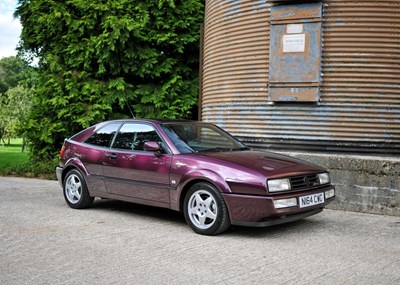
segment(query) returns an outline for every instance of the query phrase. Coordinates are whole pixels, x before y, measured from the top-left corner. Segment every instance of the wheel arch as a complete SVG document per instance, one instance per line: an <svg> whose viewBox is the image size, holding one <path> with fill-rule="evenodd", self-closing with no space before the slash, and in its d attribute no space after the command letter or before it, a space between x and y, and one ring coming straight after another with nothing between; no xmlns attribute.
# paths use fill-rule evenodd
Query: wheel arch
<svg viewBox="0 0 400 285"><path fill-rule="evenodd" d="M184 200L190 188L194 185L198 183L204 182L209 183L216 187L215 184L211 183L209 180L202 178L197 178L195 179L194 179L185 184L180 194L179 201L179 211L182 212L183 210Z"/></svg>
<svg viewBox="0 0 400 285"><path fill-rule="evenodd" d="M180 192L179 197L179 211L183 211L184 200L190 188L194 185L198 183L202 183L202 182L210 184L213 186L221 193L231 192L231 191L227 183L219 177L216 180L214 176L213 179L209 177L211 176L200 175L202 176L196 176L192 177L185 182Z"/></svg>
<svg viewBox="0 0 400 285"><path fill-rule="evenodd" d="M62 185L64 182L64 180L67 174L70 170L75 169L79 171L83 176L85 180L87 179L85 178L88 174L88 171L87 173L86 169L82 163L82 162L76 159L71 159L69 160L68 160L64 167L62 172L61 179Z"/></svg>

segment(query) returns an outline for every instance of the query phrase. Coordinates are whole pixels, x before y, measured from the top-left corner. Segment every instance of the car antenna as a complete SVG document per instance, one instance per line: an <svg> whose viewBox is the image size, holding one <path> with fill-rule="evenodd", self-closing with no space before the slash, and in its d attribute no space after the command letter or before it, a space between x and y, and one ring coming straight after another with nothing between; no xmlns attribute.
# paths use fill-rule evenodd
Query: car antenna
<svg viewBox="0 0 400 285"><path fill-rule="evenodd" d="M135 116L127 101L125 102L130 112L133 119L135 119Z"/></svg>

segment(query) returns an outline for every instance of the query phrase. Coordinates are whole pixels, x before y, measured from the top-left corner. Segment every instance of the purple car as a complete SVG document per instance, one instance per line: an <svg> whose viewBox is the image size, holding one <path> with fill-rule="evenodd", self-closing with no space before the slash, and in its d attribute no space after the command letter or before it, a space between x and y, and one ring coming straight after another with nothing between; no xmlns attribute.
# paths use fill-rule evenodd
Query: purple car
<svg viewBox="0 0 400 285"><path fill-rule="evenodd" d="M66 140L60 153L60 163L56 170L58 180L62 186L66 202L70 207L78 209L90 207L95 197L108 198L172 209L183 212L187 222L194 232L207 235L215 235L223 232L233 225L260 227L284 223L304 218L320 212L330 202L334 199L335 191L330 182L329 174L325 169L307 162L274 153L251 150L242 143L220 128L210 123L187 121L129 119L103 122L88 128Z"/></svg>

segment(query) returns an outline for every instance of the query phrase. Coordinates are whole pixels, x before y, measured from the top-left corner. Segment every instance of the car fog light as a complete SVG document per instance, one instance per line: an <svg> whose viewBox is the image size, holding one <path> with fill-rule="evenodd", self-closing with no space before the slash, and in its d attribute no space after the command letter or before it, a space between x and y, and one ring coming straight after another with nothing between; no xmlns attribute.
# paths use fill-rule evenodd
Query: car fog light
<svg viewBox="0 0 400 285"><path fill-rule="evenodd" d="M334 189L330 189L332 190L325 191L325 199L327 199L331 198L335 196L335 192Z"/></svg>
<svg viewBox="0 0 400 285"><path fill-rule="evenodd" d="M274 200L273 202L276 209L285 208L290 207L297 206L297 199L295 198L292 198L288 199Z"/></svg>

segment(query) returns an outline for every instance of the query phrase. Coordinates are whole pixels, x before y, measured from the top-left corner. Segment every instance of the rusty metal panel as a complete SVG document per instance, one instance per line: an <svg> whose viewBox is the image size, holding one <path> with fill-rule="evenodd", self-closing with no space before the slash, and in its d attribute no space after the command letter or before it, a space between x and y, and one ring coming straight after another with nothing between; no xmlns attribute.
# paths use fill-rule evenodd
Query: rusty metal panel
<svg viewBox="0 0 400 285"><path fill-rule="evenodd" d="M297 5L284 5L274 6L271 15L271 24L297 23L312 22L320 22L322 17L321 3L309 3L305 2L295 1Z"/></svg>
<svg viewBox="0 0 400 285"><path fill-rule="evenodd" d="M319 98L319 92L321 57L321 39L322 3L303 3L305 4L287 5L276 6L271 8L270 47L269 82L269 93L270 101L277 102L317 102Z"/></svg>
<svg viewBox="0 0 400 285"><path fill-rule="evenodd" d="M316 102L319 97L319 87L291 87L283 86L285 87L271 86L270 84L270 88L269 92L270 96L270 100L274 102Z"/></svg>
<svg viewBox="0 0 400 285"><path fill-rule="evenodd" d="M311 23L307 24L298 24L295 26L300 26L301 32L297 33L286 33L291 25L273 25L271 28L270 53L270 84L287 83L297 83L297 84L314 82L319 84L320 78L321 37L320 39L321 27L321 23Z"/></svg>
<svg viewBox="0 0 400 285"><path fill-rule="evenodd" d="M322 51L320 100L318 104L302 103L269 104L269 60L271 6L282 1L235 1L207 0L204 47L202 116L203 120L213 122L225 128L254 148L273 148L305 150L380 153L400 155L400 35L400 1L373 1L331 0L323 1L322 28Z"/></svg>

